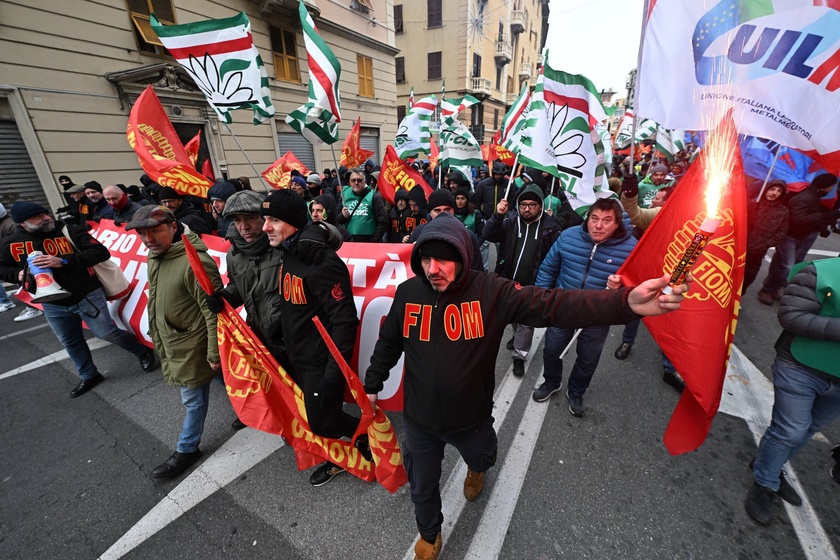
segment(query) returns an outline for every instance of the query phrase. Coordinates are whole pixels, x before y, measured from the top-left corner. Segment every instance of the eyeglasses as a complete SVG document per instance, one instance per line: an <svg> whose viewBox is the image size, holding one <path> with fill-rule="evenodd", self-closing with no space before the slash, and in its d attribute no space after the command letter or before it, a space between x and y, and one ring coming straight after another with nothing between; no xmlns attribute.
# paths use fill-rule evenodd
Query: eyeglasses
<svg viewBox="0 0 840 560"><path fill-rule="evenodd" d="M351 178L350 181L352 183L363 183L364 181L364 179L360 178Z"/></svg>
<svg viewBox="0 0 840 560"><path fill-rule="evenodd" d="M520 202L519 205L520 208L530 208L528 209L535 208L536 208L541 205L537 202Z"/></svg>

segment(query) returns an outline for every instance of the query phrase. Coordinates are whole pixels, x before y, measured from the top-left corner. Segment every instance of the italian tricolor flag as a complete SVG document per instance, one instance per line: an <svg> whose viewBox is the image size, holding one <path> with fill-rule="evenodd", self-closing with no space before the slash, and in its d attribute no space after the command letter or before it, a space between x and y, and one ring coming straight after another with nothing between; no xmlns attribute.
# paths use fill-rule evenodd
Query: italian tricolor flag
<svg viewBox="0 0 840 560"><path fill-rule="evenodd" d="M221 120L226 123L232 123L231 109L252 108L254 112L254 124L260 124L274 115L266 71L258 51L253 43L250 21L243 11L233 17L165 27L152 13L150 17L151 26L163 44L191 76Z"/></svg>
<svg viewBox="0 0 840 560"><path fill-rule="evenodd" d="M525 125L527 117L527 112L530 101L530 92L527 80L523 85L519 95L511 107L506 114L501 124L498 144L502 146L511 152L518 153L522 130Z"/></svg>

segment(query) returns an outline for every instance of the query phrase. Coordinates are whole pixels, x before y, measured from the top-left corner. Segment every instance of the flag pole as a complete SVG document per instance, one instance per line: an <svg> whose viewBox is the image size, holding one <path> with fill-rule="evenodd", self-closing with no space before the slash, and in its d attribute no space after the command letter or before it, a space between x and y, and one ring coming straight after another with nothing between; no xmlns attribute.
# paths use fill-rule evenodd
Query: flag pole
<svg viewBox="0 0 840 560"><path fill-rule="evenodd" d="M777 149L773 159L759 193L757 197L756 202L760 201L764 191L770 178L776 163L780 152L783 146L779 145L778 149Z"/></svg>
<svg viewBox="0 0 840 560"><path fill-rule="evenodd" d="M646 28L646 17L649 12L650 0L645 0L643 8L642 27L640 37L639 49L637 59L637 66L634 85L632 102L633 110L632 133L630 150L631 166L631 171L635 174L635 166L634 151L636 135L638 104L638 87L644 43Z"/></svg>
<svg viewBox="0 0 840 560"><path fill-rule="evenodd" d="M438 189L442 188L442 176L443 172L442 159L440 154L443 150L442 135L442 104L444 100L445 92L445 79L442 79L441 96L438 106L438 116L439 134L440 146L438 160L438 165L435 167L438 171Z"/></svg>
<svg viewBox="0 0 840 560"><path fill-rule="evenodd" d="M511 173L509 177L509 181L503 198L507 199L509 194L511 185L514 179L515 171L517 166L519 154L517 151L514 162L512 166Z"/></svg>
<svg viewBox="0 0 840 560"><path fill-rule="evenodd" d="M250 165L256 176L260 178L261 181L264 186L267 193L271 191L269 186L265 180L256 168L236 136L228 124L224 122L225 127L232 137L239 148Z"/></svg>

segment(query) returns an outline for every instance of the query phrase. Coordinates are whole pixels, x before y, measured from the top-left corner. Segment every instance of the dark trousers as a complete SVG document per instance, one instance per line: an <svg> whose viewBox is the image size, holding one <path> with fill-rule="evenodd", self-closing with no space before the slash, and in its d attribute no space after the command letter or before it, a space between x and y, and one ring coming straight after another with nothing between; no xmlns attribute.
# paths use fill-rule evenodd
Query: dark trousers
<svg viewBox="0 0 840 560"><path fill-rule="evenodd" d="M411 499L414 504L417 527L421 536L428 542L433 542L441 529L443 519L440 489L440 483L445 444L449 444L455 447L471 471L476 472L485 472L495 464L497 455L497 437L493 425L493 418L492 417L476 428L452 434L433 434L411 425L410 421L404 420L406 437L403 443L404 462L411 488Z"/></svg>
<svg viewBox="0 0 840 560"><path fill-rule="evenodd" d="M296 371L296 377L300 377L299 381L304 397L304 401L308 423L313 433L320 436L337 439L343 437L352 438L361 420L343 411L343 406L346 382L343 378L339 381L325 383L323 374L310 371Z"/></svg>
<svg viewBox="0 0 840 560"><path fill-rule="evenodd" d="M609 334L610 325L600 325L582 329L577 339L576 348L577 356L569 378L568 392L572 396L582 396L589 386L599 362L602 350ZM555 387L559 387L562 381L563 365L560 355L573 338L575 330L552 327L546 329L544 352L544 381Z"/></svg>
<svg viewBox="0 0 840 560"><path fill-rule="evenodd" d="M760 271L762 262L766 253L766 249L763 251L747 251L746 256L742 294L746 291L749 286L753 283Z"/></svg>

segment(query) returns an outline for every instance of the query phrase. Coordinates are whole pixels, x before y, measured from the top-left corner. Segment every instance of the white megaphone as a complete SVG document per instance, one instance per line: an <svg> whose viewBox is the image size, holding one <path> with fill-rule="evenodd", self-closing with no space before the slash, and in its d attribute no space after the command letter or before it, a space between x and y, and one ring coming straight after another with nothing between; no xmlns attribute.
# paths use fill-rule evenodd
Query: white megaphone
<svg viewBox="0 0 840 560"><path fill-rule="evenodd" d="M33 259L44 254L40 251L34 251L27 256L27 262L36 283L36 292L31 301L34 303L48 303L60 300L71 296L72 294L63 289L55 280L53 276L52 269L48 267L40 267L34 264Z"/></svg>

